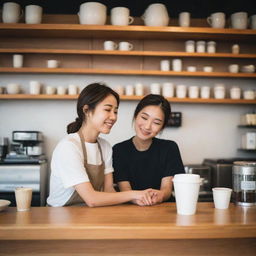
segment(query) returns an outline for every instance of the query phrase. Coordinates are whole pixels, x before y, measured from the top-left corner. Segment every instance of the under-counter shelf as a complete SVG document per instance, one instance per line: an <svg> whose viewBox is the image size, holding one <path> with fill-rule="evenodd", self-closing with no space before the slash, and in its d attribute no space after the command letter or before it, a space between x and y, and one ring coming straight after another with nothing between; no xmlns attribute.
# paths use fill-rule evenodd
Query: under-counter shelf
<svg viewBox="0 0 256 256"><path fill-rule="evenodd" d="M207 39L230 40L247 40L256 41L256 30L249 29L243 30L226 28L222 29L203 27L181 27L177 26L155 27L133 25L127 26L120 26L106 25L102 26L98 25L65 24L24 24L20 23L16 24L12 24L0 23L0 37L20 37L55 38L59 37L68 38L99 38L110 39L114 38L127 39L149 39L156 38L160 40L163 39L183 39L187 38L194 39Z"/></svg>
<svg viewBox="0 0 256 256"><path fill-rule="evenodd" d="M59 73L64 74L92 74L115 75L129 75L162 76L171 76L194 77L211 77L234 78L256 78L256 73L241 73L219 72L192 72L184 71L180 72L170 71L148 70L130 70L124 69L120 70L116 69L115 70L111 69L75 68L36 68L26 67L22 68L0 67L0 73L44 73L55 74Z"/></svg>
<svg viewBox="0 0 256 256"><path fill-rule="evenodd" d="M212 98L206 99L198 98L194 99L190 98L167 98L169 102L178 103L184 103L205 104L245 104L249 105L252 104L256 104L256 99L254 100L234 99L216 99ZM38 95L24 94L0 94L0 100L76 100L78 97L78 95L50 95L42 94ZM129 101L137 101L143 98L141 97L143 96L129 96L123 95L119 97L122 99L120 100Z"/></svg>

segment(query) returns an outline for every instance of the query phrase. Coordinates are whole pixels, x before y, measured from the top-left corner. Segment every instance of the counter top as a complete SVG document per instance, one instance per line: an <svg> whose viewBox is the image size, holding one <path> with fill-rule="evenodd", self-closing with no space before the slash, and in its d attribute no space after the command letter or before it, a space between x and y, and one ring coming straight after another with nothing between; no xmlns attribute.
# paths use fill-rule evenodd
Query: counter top
<svg viewBox="0 0 256 256"><path fill-rule="evenodd" d="M32 207L30 211L26 212L17 212L15 207L10 207L6 210L0 213L0 240L86 240L95 239L99 240L108 239L203 239L226 238L256 238L256 207L245 208L231 204L228 210L218 210L214 208L213 203L198 203L197 214L190 216L176 215L176 207L175 203L163 203L163 204L147 207L141 207L129 204L114 206L94 208L84 207Z"/></svg>

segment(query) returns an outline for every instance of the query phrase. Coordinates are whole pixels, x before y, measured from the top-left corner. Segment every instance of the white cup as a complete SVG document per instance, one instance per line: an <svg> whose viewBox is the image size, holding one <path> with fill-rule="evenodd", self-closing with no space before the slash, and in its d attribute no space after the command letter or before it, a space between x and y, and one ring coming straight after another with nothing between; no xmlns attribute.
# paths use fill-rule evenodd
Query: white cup
<svg viewBox="0 0 256 256"><path fill-rule="evenodd" d="M124 86L120 85L117 85L114 90L120 95L124 95L125 94L124 90Z"/></svg>
<svg viewBox="0 0 256 256"><path fill-rule="evenodd" d="M241 89L238 87L232 87L230 90L230 98L233 99L240 99L241 97Z"/></svg>
<svg viewBox="0 0 256 256"><path fill-rule="evenodd" d="M8 94L19 94L20 92L20 85L16 83L10 83L9 85L8 83L6 89Z"/></svg>
<svg viewBox="0 0 256 256"><path fill-rule="evenodd" d="M104 44L104 50L116 50L118 47L118 45L113 41L105 41Z"/></svg>
<svg viewBox="0 0 256 256"><path fill-rule="evenodd" d="M28 24L40 24L42 20L43 7L36 5L29 5L25 7L25 22Z"/></svg>
<svg viewBox="0 0 256 256"><path fill-rule="evenodd" d="M195 66L188 66L187 69L188 72L196 72L196 70L197 70Z"/></svg>
<svg viewBox="0 0 256 256"><path fill-rule="evenodd" d="M60 62L57 60L47 60L47 67L50 68L58 68Z"/></svg>
<svg viewBox="0 0 256 256"><path fill-rule="evenodd" d="M210 42L207 42L207 52L210 53L216 53L216 42L212 41L208 41Z"/></svg>
<svg viewBox="0 0 256 256"><path fill-rule="evenodd" d="M129 51L133 49L133 45L131 43L123 41L124 42L120 42L119 45L119 50L122 51Z"/></svg>
<svg viewBox="0 0 256 256"><path fill-rule="evenodd" d="M196 44L196 51L199 53L203 53L207 50L205 49L206 47L206 42L204 41L197 41Z"/></svg>
<svg viewBox="0 0 256 256"><path fill-rule="evenodd" d="M207 21L209 25L213 28L224 28L225 26L225 13L221 12L217 12L212 14L208 17L207 16Z"/></svg>
<svg viewBox="0 0 256 256"><path fill-rule="evenodd" d="M198 98L199 96L199 87L197 86L189 86L188 95L189 93L189 98Z"/></svg>
<svg viewBox="0 0 256 256"><path fill-rule="evenodd" d="M51 86L47 86L46 89L46 93L47 95L51 95L55 94L56 90L56 88Z"/></svg>
<svg viewBox="0 0 256 256"><path fill-rule="evenodd" d="M204 72L213 72L213 67L211 66L204 66L203 69Z"/></svg>
<svg viewBox="0 0 256 256"><path fill-rule="evenodd" d="M127 85L125 88L125 93L127 96L131 96L134 95L134 86L132 85Z"/></svg>
<svg viewBox="0 0 256 256"><path fill-rule="evenodd" d="M150 93L153 94L159 94L160 96L161 92L161 85L158 83L151 83L150 86Z"/></svg>
<svg viewBox="0 0 256 256"><path fill-rule="evenodd" d="M160 63L160 67L161 71L169 71L170 69L170 61L168 60L161 60Z"/></svg>
<svg viewBox="0 0 256 256"><path fill-rule="evenodd" d="M239 69L239 65L237 64L231 64L231 66L230 64L228 68L229 72L234 73L238 73Z"/></svg>
<svg viewBox="0 0 256 256"><path fill-rule="evenodd" d="M168 82L164 82L166 83L163 83L162 88L162 95L165 97L174 97L174 87L173 83Z"/></svg>
<svg viewBox="0 0 256 256"><path fill-rule="evenodd" d="M253 15L249 17L251 18L249 19L250 21L250 28L252 29L256 29L256 14Z"/></svg>
<svg viewBox="0 0 256 256"><path fill-rule="evenodd" d="M135 95L138 96L143 96L144 94L144 87L142 83L136 83L135 86Z"/></svg>
<svg viewBox="0 0 256 256"><path fill-rule="evenodd" d="M15 196L17 208L17 211L29 211L31 206L32 196L32 188L19 187L21 188L15 188Z"/></svg>
<svg viewBox="0 0 256 256"><path fill-rule="evenodd" d="M71 95L77 95L78 94L78 90L77 86L73 84L69 84L68 87L68 94Z"/></svg>
<svg viewBox="0 0 256 256"><path fill-rule="evenodd" d="M36 95L40 94L41 90L41 83L37 81L31 81L29 82L30 88L30 94Z"/></svg>
<svg viewBox="0 0 256 256"><path fill-rule="evenodd" d="M173 59L172 62L172 67L173 71L180 72L182 71L182 60L180 59Z"/></svg>
<svg viewBox="0 0 256 256"><path fill-rule="evenodd" d="M3 4L2 15L3 24L4 23L17 23L19 20L22 14L22 12L19 4L18 4L14 2L7 2Z"/></svg>
<svg viewBox="0 0 256 256"><path fill-rule="evenodd" d="M248 14L245 12L236 12L231 15L231 24L232 28L239 29L246 29L248 24Z"/></svg>
<svg viewBox="0 0 256 256"><path fill-rule="evenodd" d="M104 4L96 2L86 2L82 4L81 3L78 15L80 24L95 25L105 25L107 17L107 8Z"/></svg>
<svg viewBox="0 0 256 256"><path fill-rule="evenodd" d="M200 90L200 94L201 98L207 99L210 98L210 87L208 86L202 86Z"/></svg>
<svg viewBox="0 0 256 256"><path fill-rule="evenodd" d="M232 44L232 53L235 54L239 54L240 52L240 48L238 44L234 44L233 46Z"/></svg>
<svg viewBox="0 0 256 256"><path fill-rule="evenodd" d="M124 7L116 7L111 9L111 20L110 20L112 25L115 25L126 26L130 24L134 21L134 18L130 16L130 10L128 8Z"/></svg>
<svg viewBox="0 0 256 256"><path fill-rule="evenodd" d="M185 51L188 52L192 53L195 52L195 41L191 40L189 40L185 42Z"/></svg>
<svg viewBox="0 0 256 256"><path fill-rule="evenodd" d="M214 205L216 209L227 209L229 206L231 195L232 189L228 188L220 187L216 187L212 189L213 193L213 195Z"/></svg>
<svg viewBox="0 0 256 256"><path fill-rule="evenodd" d="M251 100L255 99L255 92L251 89L247 89L243 91L243 98L246 99Z"/></svg>
<svg viewBox="0 0 256 256"><path fill-rule="evenodd" d="M217 99L224 99L225 97L225 89L224 85L220 84L216 84L216 86L214 88L214 97Z"/></svg>
<svg viewBox="0 0 256 256"><path fill-rule="evenodd" d="M58 86L57 89L57 94L60 95L65 95L66 93L66 88L62 86Z"/></svg>
<svg viewBox="0 0 256 256"><path fill-rule="evenodd" d="M188 12L181 12L179 15L179 26L184 27L189 27L190 25L190 13Z"/></svg>
<svg viewBox="0 0 256 256"><path fill-rule="evenodd" d="M176 94L177 98L185 98L187 93L187 86L185 85L177 85L176 88Z"/></svg>
<svg viewBox="0 0 256 256"><path fill-rule="evenodd" d="M19 54L14 54L13 57L13 67L16 68L22 68L23 66L23 55Z"/></svg>
<svg viewBox="0 0 256 256"><path fill-rule="evenodd" d="M177 209L177 213L181 215L191 215L195 214L196 211L199 192L201 180L199 175L193 174L176 174L173 179L175 194L176 205Z"/></svg>

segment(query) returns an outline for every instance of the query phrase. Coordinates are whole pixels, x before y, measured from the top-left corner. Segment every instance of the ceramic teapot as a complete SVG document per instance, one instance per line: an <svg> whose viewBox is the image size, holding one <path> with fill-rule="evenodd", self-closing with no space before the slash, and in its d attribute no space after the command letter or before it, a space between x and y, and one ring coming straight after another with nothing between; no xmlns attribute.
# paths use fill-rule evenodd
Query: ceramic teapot
<svg viewBox="0 0 256 256"><path fill-rule="evenodd" d="M103 25L106 23L106 19L107 15L106 16L107 7L103 4L96 2L87 2L80 5L80 9L78 14L79 18L80 24L99 25Z"/></svg>
<svg viewBox="0 0 256 256"><path fill-rule="evenodd" d="M169 20L168 12L164 4L156 3L149 5L142 17L143 21L144 19L144 24L147 26L168 26Z"/></svg>

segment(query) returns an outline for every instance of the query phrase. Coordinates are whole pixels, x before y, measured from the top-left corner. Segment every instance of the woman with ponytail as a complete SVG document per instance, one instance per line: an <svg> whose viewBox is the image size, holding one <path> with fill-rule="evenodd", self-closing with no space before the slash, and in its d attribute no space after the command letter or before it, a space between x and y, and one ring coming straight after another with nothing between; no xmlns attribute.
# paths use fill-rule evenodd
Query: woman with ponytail
<svg viewBox="0 0 256 256"><path fill-rule="evenodd" d="M54 150L51 165L50 190L50 194L47 200L47 205L56 207L60 206L77 205L84 203L90 207L112 205L122 203L133 200L140 200L146 205L152 205L152 193L151 189L140 191L131 190L123 192L116 192L113 187L113 183L112 150L110 144L104 139L99 137L99 133L108 134L115 123L117 119L117 114L119 103L119 97L117 93L110 88L102 84L97 83L93 83L84 88L80 94L77 103L77 118L67 126L67 133L69 134L60 141Z"/></svg>

